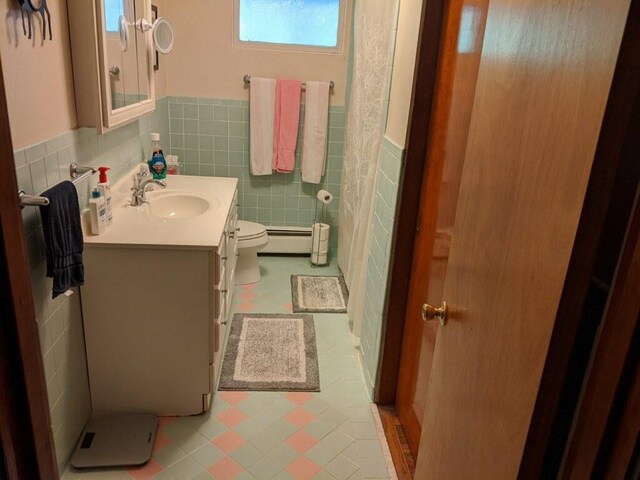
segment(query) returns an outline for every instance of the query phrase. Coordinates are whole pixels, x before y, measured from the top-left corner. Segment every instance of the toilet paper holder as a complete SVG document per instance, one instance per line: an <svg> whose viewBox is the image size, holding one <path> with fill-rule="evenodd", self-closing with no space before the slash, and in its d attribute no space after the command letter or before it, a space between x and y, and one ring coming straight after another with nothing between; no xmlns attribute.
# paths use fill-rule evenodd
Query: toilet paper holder
<svg viewBox="0 0 640 480"><path fill-rule="evenodd" d="M315 208L314 222L312 226L312 239L310 259L311 268L328 265L329 236L330 230L329 225L325 223L325 206L331 203L333 197L331 193L325 190L320 190L316 196L317 200ZM320 217L318 217L318 204L320 204Z"/></svg>

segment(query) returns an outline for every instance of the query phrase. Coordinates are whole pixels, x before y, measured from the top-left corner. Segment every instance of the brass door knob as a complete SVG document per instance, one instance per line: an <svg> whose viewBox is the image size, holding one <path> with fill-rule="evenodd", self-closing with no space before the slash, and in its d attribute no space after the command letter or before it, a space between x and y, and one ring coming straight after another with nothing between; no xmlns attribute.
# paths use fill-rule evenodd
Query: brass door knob
<svg viewBox="0 0 640 480"><path fill-rule="evenodd" d="M423 304L422 309L422 317L424 321L432 320L436 319L440 321L441 326L445 326L447 321L447 315L448 307L446 302L443 302L440 308L435 307L429 304Z"/></svg>

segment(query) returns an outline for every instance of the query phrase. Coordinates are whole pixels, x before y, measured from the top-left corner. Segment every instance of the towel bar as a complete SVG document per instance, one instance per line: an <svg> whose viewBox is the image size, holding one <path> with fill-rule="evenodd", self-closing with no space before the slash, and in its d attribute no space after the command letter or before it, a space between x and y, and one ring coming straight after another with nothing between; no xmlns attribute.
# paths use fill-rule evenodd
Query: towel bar
<svg viewBox="0 0 640 480"><path fill-rule="evenodd" d="M74 185L97 172L96 168L90 167L83 167L74 162L70 164L69 169L71 180ZM18 193L20 200L20 205L22 209L25 206L44 206L49 205L49 199L43 196L35 196L26 194L24 191L20 190Z"/></svg>
<svg viewBox="0 0 640 480"><path fill-rule="evenodd" d="M247 74L245 74L243 78L245 85L249 85L251 81L251 75ZM330 89L333 90L335 86L335 85L334 81L330 81L329 84ZM306 87L306 83L304 82L302 82L302 86L305 87Z"/></svg>

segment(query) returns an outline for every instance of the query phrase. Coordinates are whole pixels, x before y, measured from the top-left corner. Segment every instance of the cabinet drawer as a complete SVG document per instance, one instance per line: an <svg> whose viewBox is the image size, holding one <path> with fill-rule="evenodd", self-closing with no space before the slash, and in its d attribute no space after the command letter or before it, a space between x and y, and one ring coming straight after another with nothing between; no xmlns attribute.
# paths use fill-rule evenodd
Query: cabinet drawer
<svg viewBox="0 0 640 480"><path fill-rule="evenodd" d="M227 272L226 261L221 261L220 264L221 265L219 270L220 272L220 276L215 288L218 291L226 290L227 288L227 278L228 274Z"/></svg>
<svg viewBox="0 0 640 480"><path fill-rule="evenodd" d="M229 289L225 296L225 302L226 310L224 314L225 318L229 320L229 316L232 302L233 292L233 287L235 280L235 270L232 270L232 272L229 281L230 288Z"/></svg>
<svg viewBox="0 0 640 480"><path fill-rule="evenodd" d="M222 346L224 339L224 332L220 330L226 325L226 314L227 310L226 303L226 296L222 294L220 302L220 313L217 318L215 322L214 352L218 352Z"/></svg>
<svg viewBox="0 0 640 480"><path fill-rule="evenodd" d="M227 235L226 230L225 230L222 235L218 249L217 253L219 258L221 259L225 258L225 257L227 253Z"/></svg>

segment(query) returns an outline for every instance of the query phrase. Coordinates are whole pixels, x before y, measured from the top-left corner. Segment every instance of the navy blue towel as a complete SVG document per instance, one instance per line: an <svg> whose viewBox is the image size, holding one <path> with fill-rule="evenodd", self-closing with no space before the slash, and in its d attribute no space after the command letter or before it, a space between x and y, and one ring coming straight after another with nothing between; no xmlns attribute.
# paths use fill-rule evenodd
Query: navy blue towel
<svg viewBox="0 0 640 480"><path fill-rule="evenodd" d="M46 250L47 277L53 278L52 297L56 297L72 287L82 285L84 281L84 270L82 261L83 241L78 197L76 189L71 181L63 181L41 194L49 199L49 205L40 207Z"/></svg>

